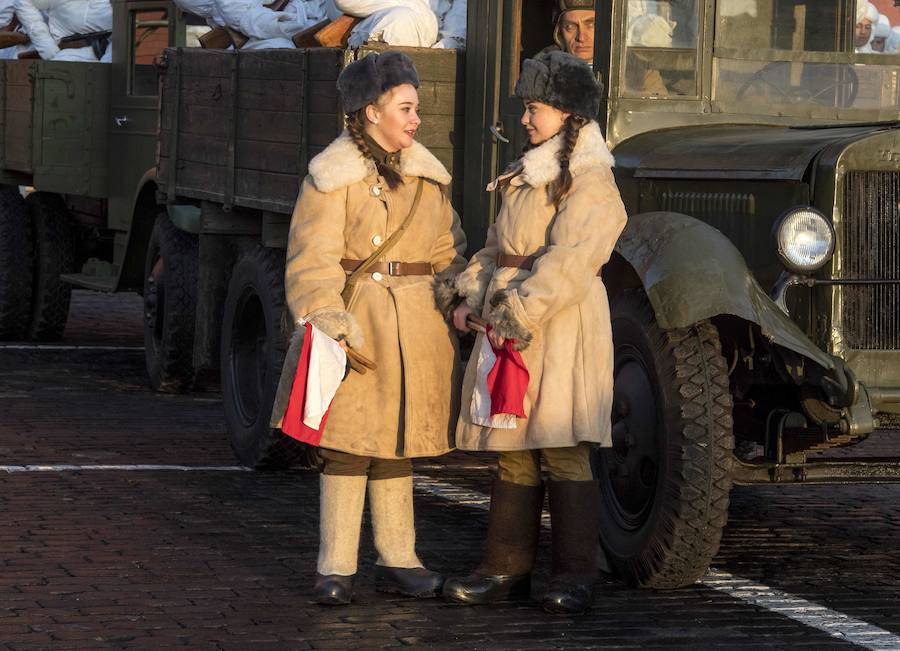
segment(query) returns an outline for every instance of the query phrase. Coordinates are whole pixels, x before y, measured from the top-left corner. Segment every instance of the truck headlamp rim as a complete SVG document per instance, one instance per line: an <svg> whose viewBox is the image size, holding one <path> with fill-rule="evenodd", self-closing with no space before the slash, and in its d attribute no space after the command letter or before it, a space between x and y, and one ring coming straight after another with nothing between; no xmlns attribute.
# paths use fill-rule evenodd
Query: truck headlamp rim
<svg viewBox="0 0 900 651"><path fill-rule="evenodd" d="M784 267L794 273L807 275L819 270L831 260L835 249L835 232L832 224L821 211L809 206L798 206L788 210L778 219L774 230L777 254Z"/></svg>

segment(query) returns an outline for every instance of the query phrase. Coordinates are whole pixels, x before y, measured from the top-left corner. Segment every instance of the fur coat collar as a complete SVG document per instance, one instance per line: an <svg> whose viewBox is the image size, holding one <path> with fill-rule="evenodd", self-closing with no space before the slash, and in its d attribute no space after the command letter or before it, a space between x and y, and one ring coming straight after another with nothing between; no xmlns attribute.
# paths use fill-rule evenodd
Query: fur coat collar
<svg viewBox="0 0 900 651"><path fill-rule="evenodd" d="M526 152L515 167L502 175L488 185L487 190L494 191L502 181L509 179L512 185L528 184L533 187L545 186L557 178L560 172L560 167L557 155L561 147L561 137L557 135L538 146ZM570 159L569 170L573 176L598 167L612 168L616 162L609 151L597 121L591 121L581 129Z"/></svg>
<svg viewBox="0 0 900 651"><path fill-rule="evenodd" d="M377 174L374 163L363 156L350 134L346 130L323 151L311 160L308 169L317 190L326 193L343 188ZM415 142L412 146L401 151L401 172L404 176L425 178L442 185L450 184L451 176L442 163L422 144Z"/></svg>

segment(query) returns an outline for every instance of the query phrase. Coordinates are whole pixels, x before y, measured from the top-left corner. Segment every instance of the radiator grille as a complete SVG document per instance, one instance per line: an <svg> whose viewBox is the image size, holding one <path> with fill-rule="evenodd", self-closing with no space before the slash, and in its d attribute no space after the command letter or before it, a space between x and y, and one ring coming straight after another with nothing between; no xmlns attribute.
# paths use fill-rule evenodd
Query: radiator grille
<svg viewBox="0 0 900 651"><path fill-rule="evenodd" d="M756 211L756 196L749 193L696 192L666 191L661 194L660 208L665 211L684 213L699 218L717 217L723 215L754 215Z"/></svg>
<svg viewBox="0 0 900 651"><path fill-rule="evenodd" d="M900 281L900 172L851 172L846 177L841 238L842 276L846 279L892 279ZM900 350L900 284L887 285L845 285L841 287L844 337L848 348L860 350Z"/></svg>

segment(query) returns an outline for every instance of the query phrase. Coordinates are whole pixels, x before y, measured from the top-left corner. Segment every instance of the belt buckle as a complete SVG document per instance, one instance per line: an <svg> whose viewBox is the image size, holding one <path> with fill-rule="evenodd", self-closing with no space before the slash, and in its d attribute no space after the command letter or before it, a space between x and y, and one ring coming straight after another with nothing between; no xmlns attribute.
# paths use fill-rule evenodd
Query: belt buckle
<svg viewBox="0 0 900 651"><path fill-rule="evenodd" d="M397 276L401 275L400 272L400 262L396 261L388 261L388 275L394 277L392 276Z"/></svg>

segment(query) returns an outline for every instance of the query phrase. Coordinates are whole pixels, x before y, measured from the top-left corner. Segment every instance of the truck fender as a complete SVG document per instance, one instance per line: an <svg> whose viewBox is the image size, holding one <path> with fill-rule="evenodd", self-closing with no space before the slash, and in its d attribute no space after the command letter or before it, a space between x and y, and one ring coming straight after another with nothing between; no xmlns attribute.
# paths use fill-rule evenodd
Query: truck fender
<svg viewBox="0 0 900 651"><path fill-rule="evenodd" d="M138 184L131 202L131 218L130 227L127 234L127 242L124 256L121 261L117 260L120 266L120 272L116 291L142 286L146 248L155 222L158 207L156 201L156 171L155 167L146 171Z"/></svg>
<svg viewBox="0 0 900 651"><path fill-rule="evenodd" d="M828 371L844 370L841 361L821 350L805 334L769 297L755 279L741 254L728 238L712 226L685 214L666 212L650 212L631 216L614 250L630 266L646 293L661 327L665 329L682 328L719 315L728 314L756 324L768 339L815 362ZM609 276L615 275L615 262Z"/></svg>

